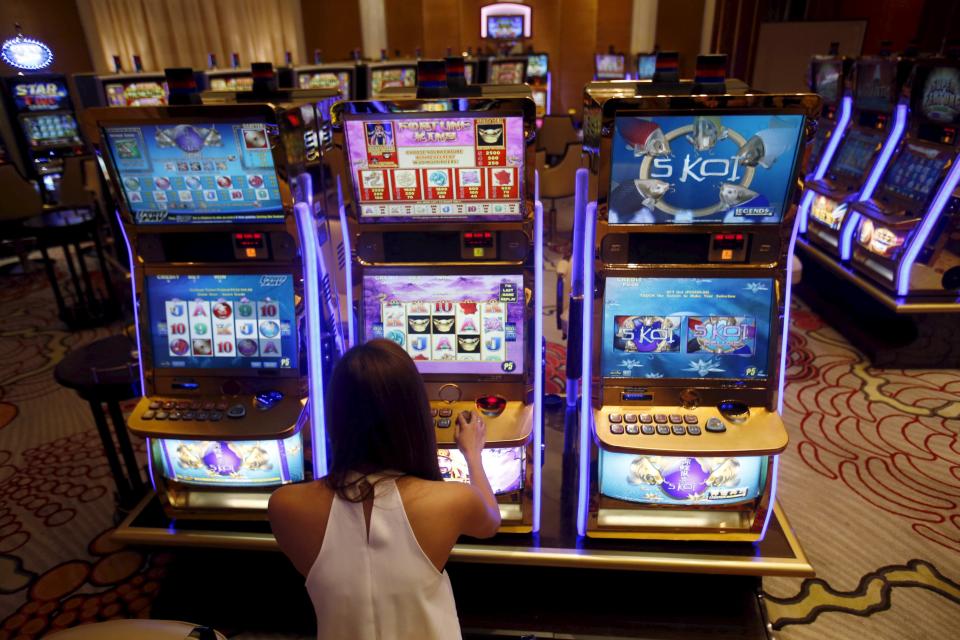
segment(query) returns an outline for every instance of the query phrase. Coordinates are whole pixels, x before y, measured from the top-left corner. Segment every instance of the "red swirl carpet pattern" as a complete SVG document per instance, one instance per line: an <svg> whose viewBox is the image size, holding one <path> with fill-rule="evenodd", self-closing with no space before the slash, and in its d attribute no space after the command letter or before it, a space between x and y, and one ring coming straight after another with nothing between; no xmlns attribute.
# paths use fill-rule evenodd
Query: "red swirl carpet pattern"
<svg viewBox="0 0 960 640"><path fill-rule="evenodd" d="M960 620L960 371L880 371L801 303L796 303L791 326L789 378L785 414L792 440L783 458L779 498L819 577L809 580L777 578L764 580L766 607L777 637L788 639L857 638L953 638ZM119 617L147 617L161 587L171 555L119 548L108 539L114 522L113 486L88 407L73 392L60 388L51 377L54 366L72 348L117 331L117 327L70 333L56 319L53 300L43 277L3 277L0 293L0 358L0 567L0 638L35 638L68 626ZM547 392L560 393L564 387L564 345L555 327L555 307L547 305ZM546 289L553 292L555 255L550 253ZM256 638L281 637L258 632Z"/></svg>

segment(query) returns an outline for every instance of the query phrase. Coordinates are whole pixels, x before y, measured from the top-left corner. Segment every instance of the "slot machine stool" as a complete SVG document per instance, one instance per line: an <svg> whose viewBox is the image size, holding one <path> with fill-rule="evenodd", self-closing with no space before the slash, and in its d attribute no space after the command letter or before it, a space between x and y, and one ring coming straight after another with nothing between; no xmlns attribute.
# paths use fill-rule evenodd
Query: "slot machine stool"
<svg viewBox="0 0 960 640"><path fill-rule="evenodd" d="M57 640L126 640L130 638L141 640L226 640L225 636L211 628L181 621L127 619L82 625L64 630L48 636Z"/></svg>
<svg viewBox="0 0 960 640"><path fill-rule="evenodd" d="M144 494L145 487L119 402L138 397L139 371L135 343L125 335L116 335L98 340L73 350L57 364L54 373L55 380L62 386L73 390L83 399L89 403L108 463L116 485L121 509L126 510L131 509ZM103 408L104 403L111 419L114 435L110 430ZM121 465L121 456L126 467L126 474Z"/></svg>

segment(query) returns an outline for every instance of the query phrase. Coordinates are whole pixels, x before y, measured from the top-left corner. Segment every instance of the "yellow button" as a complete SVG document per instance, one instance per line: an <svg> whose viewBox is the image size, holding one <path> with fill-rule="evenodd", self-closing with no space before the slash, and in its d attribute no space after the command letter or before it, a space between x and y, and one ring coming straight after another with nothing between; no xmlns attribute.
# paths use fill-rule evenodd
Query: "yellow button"
<svg viewBox="0 0 960 640"><path fill-rule="evenodd" d="M246 257L251 258L256 258L257 256L256 249L254 248L246 248L245 253L246 251Z"/></svg>
<svg viewBox="0 0 960 640"><path fill-rule="evenodd" d="M721 255L721 260L732 260L733 256L733 254L732 250L728 249L723 249Z"/></svg>
<svg viewBox="0 0 960 640"><path fill-rule="evenodd" d="M473 251L473 257L481 258L484 257L484 249L482 248L474 248Z"/></svg>

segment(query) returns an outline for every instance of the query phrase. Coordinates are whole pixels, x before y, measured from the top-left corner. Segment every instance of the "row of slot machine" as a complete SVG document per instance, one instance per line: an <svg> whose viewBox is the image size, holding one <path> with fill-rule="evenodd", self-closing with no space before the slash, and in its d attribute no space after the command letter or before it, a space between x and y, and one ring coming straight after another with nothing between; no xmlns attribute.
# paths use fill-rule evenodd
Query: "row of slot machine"
<svg viewBox="0 0 960 640"><path fill-rule="evenodd" d="M900 303L935 300L953 302L960 300L960 155L960 62L955 51L936 57L895 56L889 53L853 59L833 55L814 57L810 69L810 88L822 96L826 105L805 171L806 178L799 214L801 243L805 250L841 266Z"/></svg>
<svg viewBox="0 0 960 640"><path fill-rule="evenodd" d="M540 531L544 461L543 217L534 165L536 107L531 95L488 85L480 96L449 80L463 70L449 61L420 61L418 97L339 101L328 107L293 90L234 94L231 101L203 105L188 71L171 84L171 106L87 110L84 127L96 145L115 195L131 259L144 395L127 423L134 433L147 437L151 479L170 521L165 535L189 520L261 519L273 487L324 475L327 463L323 392L331 367L346 347L381 337L405 347L425 380L433 414L441 471L447 480L469 481L466 466L455 445L453 423L461 410L479 410L489 426L483 463L499 501L504 533L528 534ZM665 56L652 80L593 83L585 89L584 143L600 192L586 193L587 174L578 175L574 302L580 311L568 347L568 369L583 376L578 425L576 532L591 537L756 541L763 538L774 508L778 455L788 444L781 416L794 188L801 157L820 106L815 94L764 95L729 89L719 57L703 56L695 80L679 80L675 56Z"/></svg>

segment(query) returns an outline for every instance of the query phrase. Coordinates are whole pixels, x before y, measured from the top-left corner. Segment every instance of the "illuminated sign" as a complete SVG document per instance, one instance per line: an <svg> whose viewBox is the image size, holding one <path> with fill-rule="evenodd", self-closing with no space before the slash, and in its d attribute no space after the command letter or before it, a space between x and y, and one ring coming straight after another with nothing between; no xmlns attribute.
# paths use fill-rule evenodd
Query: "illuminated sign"
<svg viewBox="0 0 960 640"><path fill-rule="evenodd" d="M26 70L37 70L46 68L52 64L53 54L50 48L41 41L25 37L21 33L15 37L4 41L0 48L0 57L9 65L16 68Z"/></svg>

